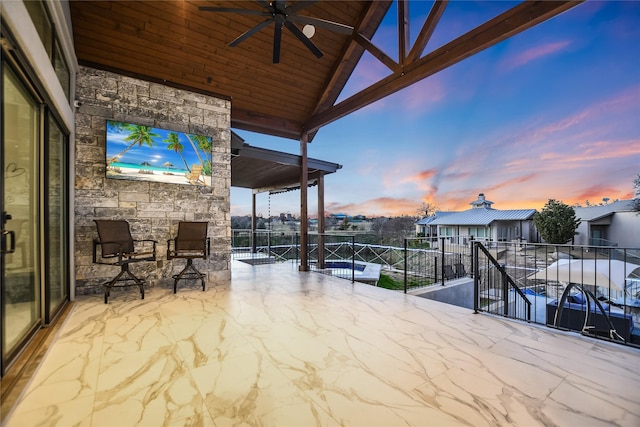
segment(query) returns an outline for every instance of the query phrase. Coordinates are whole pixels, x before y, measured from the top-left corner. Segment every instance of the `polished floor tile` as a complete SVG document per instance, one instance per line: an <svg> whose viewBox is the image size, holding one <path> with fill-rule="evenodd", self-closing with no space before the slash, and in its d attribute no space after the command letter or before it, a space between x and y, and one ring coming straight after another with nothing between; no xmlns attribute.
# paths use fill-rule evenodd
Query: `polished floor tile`
<svg viewBox="0 0 640 427"><path fill-rule="evenodd" d="M26 426L378 426L575 426L640 426L640 350L533 325L476 313L470 310L315 273L301 273L291 264L249 266L234 260L230 283L210 283L204 293L196 286L181 287L174 296L171 289L151 288L141 301L135 291L114 293L107 306L100 295L80 297L23 395L5 422L5 427Z"/></svg>

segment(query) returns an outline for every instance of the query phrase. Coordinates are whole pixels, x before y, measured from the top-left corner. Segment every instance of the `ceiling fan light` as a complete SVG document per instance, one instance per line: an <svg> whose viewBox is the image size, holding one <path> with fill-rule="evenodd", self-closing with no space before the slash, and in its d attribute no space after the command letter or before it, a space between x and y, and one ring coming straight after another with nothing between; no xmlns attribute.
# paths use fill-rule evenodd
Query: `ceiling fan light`
<svg viewBox="0 0 640 427"><path fill-rule="evenodd" d="M307 24L303 27L302 31L305 36L310 39L311 38L314 36L315 32L315 28L314 26L310 24Z"/></svg>

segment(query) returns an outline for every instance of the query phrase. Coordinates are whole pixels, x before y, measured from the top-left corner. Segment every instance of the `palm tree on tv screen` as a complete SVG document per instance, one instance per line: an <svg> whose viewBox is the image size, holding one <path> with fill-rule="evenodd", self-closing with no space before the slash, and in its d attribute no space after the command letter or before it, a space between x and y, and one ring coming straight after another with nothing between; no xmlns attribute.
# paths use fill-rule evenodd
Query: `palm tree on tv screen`
<svg viewBox="0 0 640 427"><path fill-rule="evenodd" d="M180 142L178 134L175 132L170 132L167 137L163 142L168 142L167 148L173 151L179 155L185 164L186 170L190 171L191 170L186 160L183 155L184 145Z"/></svg>
<svg viewBox="0 0 640 427"><path fill-rule="evenodd" d="M187 139L191 145L200 163L200 165L203 165L204 167L204 162L196 145L195 144L193 139L191 138L195 135L186 134L185 132L185 135Z"/></svg>
<svg viewBox="0 0 640 427"><path fill-rule="evenodd" d="M138 146L141 147L145 145L149 147L154 147L156 144L154 138L158 138L161 136L153 132L153 128L147 126L131 124L123 124L121 128L130 133L124 139L124 140L132 143L117 155L113 157L111 161L114 161L120 158L128 151L134 147Z"/></svg>
<svg viewBox="0 0 640 427"><path fill-rule="evenodd" d="M203 164L203 172L207 175L211 173L212 151L212 138L207 136L191 134L189 135L192 139L197 145L198 149L204 153L206 158Z"/></svg>

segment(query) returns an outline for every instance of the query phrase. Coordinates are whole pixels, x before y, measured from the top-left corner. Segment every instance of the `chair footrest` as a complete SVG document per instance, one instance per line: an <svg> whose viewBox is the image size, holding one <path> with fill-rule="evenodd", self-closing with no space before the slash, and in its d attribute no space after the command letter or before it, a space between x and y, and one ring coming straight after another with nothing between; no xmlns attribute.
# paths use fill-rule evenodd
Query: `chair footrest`
<svg viewBox="0 0 640 427"><path fill-rule="evenodd" d="M124 287L137 286L146 284L146 280L136 278L137 280L130 278L127 279L119 279L113 282L105 282L104 281L103 286L114 287ZM126 282L131 282L129 283L124 283ZM122 284L117 284L120 283Z"/></svg>
<svg viewBox="0 0 640 427"><path fill-rule="evenodd" d="M188 279L202 279L206 277L204 274L200 273L185 273L183 274L177 274L172 276L173 280Z"/></svg>

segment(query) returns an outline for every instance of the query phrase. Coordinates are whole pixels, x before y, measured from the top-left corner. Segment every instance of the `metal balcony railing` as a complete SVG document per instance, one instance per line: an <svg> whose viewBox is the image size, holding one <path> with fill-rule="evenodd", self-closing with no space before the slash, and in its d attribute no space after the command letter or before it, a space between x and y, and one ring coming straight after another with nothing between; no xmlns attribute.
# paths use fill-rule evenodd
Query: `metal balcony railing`
<svg viewBox="0 0 640 427"><path fill-rule="evenodd" d="M310 270L354 281L367 282L361 269L361 264L376 264L382 273L404 283L404 292L420 293L421 289L429 287L472 286L473 301L465 301L460 305L471 307L476 311L572 331L633 346L640 346L640 249L605 246L549 245L521 242L494 242L486 240L476 240L467 236L451 236L444 238L406 238L402 247L358 243L355 235L310 234L306 250ZM255 257L275 262L300 259L299 235L295 233L252 232L248 230L233 230L233 257Z"/></svg>

